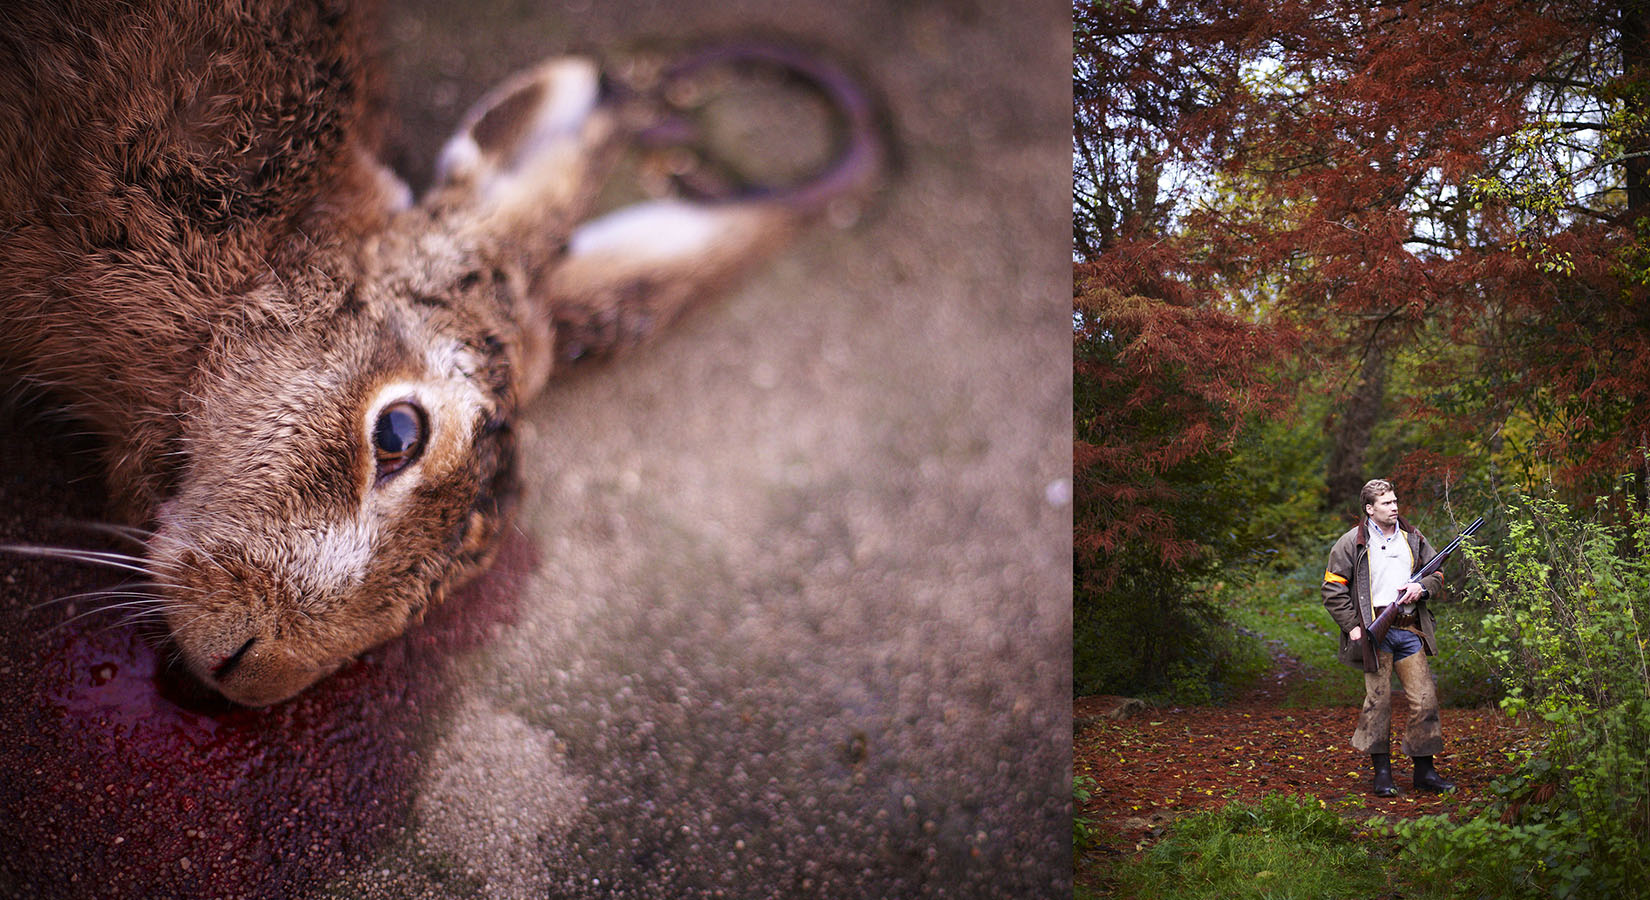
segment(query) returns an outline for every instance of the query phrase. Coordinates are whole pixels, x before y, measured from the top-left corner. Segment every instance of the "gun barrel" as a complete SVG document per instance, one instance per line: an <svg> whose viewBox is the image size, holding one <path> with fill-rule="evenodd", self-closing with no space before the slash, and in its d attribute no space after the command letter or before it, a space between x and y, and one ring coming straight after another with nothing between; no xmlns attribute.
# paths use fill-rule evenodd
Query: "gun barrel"
<svg viewBox="0 0 1650 900"><path fill-rule="evenodd" d="M1479 516L1442 550L1410 576L1409 582L1417 582L1439 570L1448 556L1458 549L1464 539L1474 534L1484 523L1483 517ZM1392 603L1372 622L1368 631L1369 649L1372 654L1374 645L1380 641L1390 629L1392 620L1398 615L1400 609L1404 604Z"/></svg>
<svg viewBox="0 0 1650 900"><path fill-rule="evenodd" d="M1484 524L1484 520L1481 516L1476 519L1444 548L1410 577L1410 582L1418 581L1438 570L1449 555L1459 548L1464 539L1474 534Z"/></svg>

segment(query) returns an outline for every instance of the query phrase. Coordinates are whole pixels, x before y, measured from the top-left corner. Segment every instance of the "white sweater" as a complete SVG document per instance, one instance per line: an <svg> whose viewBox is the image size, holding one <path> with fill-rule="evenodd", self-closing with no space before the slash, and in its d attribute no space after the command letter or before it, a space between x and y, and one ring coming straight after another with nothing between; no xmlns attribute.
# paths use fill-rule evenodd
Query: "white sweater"
<svg viewBox="0 0 1650 900"><path fill-rule="evenodd" d="M1399 592L1414 570L1414 557L1404 533L1394 524L1393 535L1383 535L1378 525L1372 519L1369 523L1368 554L1370 573L1370 594L1372 609L1377 613L1396 599Z"/></svg>

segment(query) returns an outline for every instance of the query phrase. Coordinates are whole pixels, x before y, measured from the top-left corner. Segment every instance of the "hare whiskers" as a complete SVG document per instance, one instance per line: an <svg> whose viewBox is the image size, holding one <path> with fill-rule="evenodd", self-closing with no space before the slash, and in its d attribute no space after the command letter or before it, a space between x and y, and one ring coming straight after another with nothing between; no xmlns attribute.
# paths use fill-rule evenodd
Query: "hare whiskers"
<svg viewBox="0 0 1650 900"><path fill-rule="evenodd" d="M112 552L29 544L0 544L0 552L40 558L56 559L120 569L143 575L162 583L162 576L150 567L150 561L142 557Z"/></svg>

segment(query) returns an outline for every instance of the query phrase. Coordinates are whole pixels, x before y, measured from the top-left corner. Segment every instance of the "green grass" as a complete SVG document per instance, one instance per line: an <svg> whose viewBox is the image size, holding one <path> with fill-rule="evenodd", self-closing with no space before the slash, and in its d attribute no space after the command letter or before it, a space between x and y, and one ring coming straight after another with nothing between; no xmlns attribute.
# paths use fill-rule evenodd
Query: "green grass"
<svg viewBox="0 0 1650 900"><path fill-rule="evenodd" d="M1256 803L1234 803L1216 811L1190 815L1177 820L1166 837L1137 859L1120 864L1111 874L1109 896L1121 898L1163 898L1167 900L1291 900L1317 900L1340 897L1375 897L1387 895L1395 848L1389 837L1365 832L1316 799L1273 794Z"/></svg>
<svg viewBox="0 0 1650 900"><path fill-rule="evenodd" d="M1360 705L1363 699L1363 680L1336 660L1337 638L1334 624L1322 606L1319 590L1320 573L1309 574L1305 568L1286 574L1263 572L1228 579L1218 586L1221 601L1235 625L1271 641L1282 641L1282 651L1301 660L1301 674L1283 704L1296 707L1317 706Z"/></svg>

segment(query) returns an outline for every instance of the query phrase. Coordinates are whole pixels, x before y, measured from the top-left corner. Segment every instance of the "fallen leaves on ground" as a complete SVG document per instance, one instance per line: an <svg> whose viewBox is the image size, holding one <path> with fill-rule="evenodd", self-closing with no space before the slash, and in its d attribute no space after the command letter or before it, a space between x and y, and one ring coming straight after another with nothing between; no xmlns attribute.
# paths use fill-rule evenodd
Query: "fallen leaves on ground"
<svg viewBox="0 0 1650 900"><path fill-rule="evenodd" d="M1223 707L1145 708L1117 721L1105 717L1123 698L1086 696L1075 701L1074 774L1093 778L1092 797L1077 810L1101 832L1100 854L1131 853L1145 848L1178 815L1217 808L1236 800L1252 801L1272 792L1311 796L1333 805L1354 820L1377 816L1395 819L1472 810L1490 798L1490 781L1515 769L1514 752L1532 740L1529 726L1493 709L1443 709L1445 750L1435 758L1440 773L1457 784L1457 790L1443 796L1417 791L1411 786L1411 764L1398 745L1409 707L1401 690L1393 692L1394 776L1402 794L1392 799L1370 795L1370 760L1349 745L1358 712L1356 707L1288 708L1277 705L1288 687L1281 680L1262 687L1239 703Z"/></svg>

